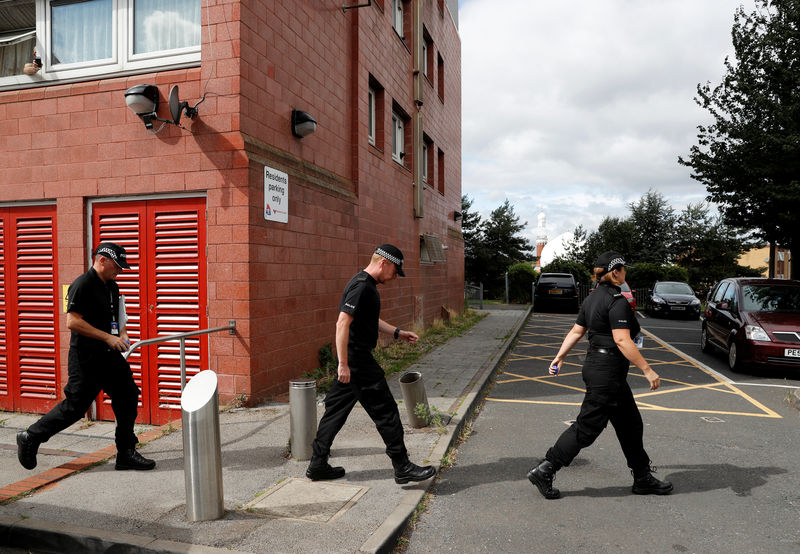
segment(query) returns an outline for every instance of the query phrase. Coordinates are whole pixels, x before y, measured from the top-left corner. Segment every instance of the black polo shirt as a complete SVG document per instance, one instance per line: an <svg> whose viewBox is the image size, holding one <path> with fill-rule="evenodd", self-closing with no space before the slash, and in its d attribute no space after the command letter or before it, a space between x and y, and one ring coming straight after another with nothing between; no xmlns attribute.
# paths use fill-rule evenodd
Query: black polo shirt
<svg viewBox="0 0 800 554"><path fill-rule="evenodd" d="M371 352L377 345L380 308L380 298L377 288L377 281L370 275L362 270L351 279L345 288L340 301L339 310L353 316L353 320L350 326L348 342L348 359L349 363L371 359Z"/></svg>
<svg viewBox="0 0 800 554"><path fill-rule="evenodd" d="M630 329L631 339L640 333L640 327L633 311L626 299L622 296L620 288L608 282L601 282L595 290L584 300L575 323L588 329L588 338L591 346L602 348L612 348L616 346L612 334L613 329Z"/></svg>
<svg viewBox="0 0 800 554"><path fill-rule="evenodd" d="M81 315L84 320L94 327L104 332L111 333L112 313L118 315L119 295L119 287L115 281L103 282L93 267L76 279L70 286L67 293L68 297L67 312L74 312ZM78 348L84 351L108 350L107 344L103 341L84 336L72 330L70 344L70 348Z"/></svg>

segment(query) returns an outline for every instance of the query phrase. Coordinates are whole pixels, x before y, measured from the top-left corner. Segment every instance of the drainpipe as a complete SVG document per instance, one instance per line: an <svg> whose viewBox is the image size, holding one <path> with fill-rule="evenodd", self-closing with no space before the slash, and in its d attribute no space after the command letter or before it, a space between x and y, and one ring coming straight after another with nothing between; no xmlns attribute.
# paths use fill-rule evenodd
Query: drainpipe
<svg viewBox="0 0 800 554"><path fill-rule="evenodd" d="M423 39L423 26L422 22L423 0L413 0L413 76L414 98L416 109L413 119L413 147L414 213L415 217L420 218L424 217L423 198L424 186L422 177L423 173L422 148L423 144L423 116L420 110L423 103L423 70L425 61L422 53Z"/></svg>

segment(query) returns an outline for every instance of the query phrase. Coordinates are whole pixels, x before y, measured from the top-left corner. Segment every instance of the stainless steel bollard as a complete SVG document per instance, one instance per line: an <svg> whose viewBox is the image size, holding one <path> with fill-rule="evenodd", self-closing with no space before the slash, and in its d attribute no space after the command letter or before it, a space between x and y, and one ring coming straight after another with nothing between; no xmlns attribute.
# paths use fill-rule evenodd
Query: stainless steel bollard
<svg viewBox="0 0 800 554"><path fill-rule="evenodd" d="M414 428L421 428L427 426L429 422L415 414L416 406L420 403L424 405L426 414L430 412L422 375L420 372L413 371L404 373L399 380L410 424Z"/></svg>
<svg viewBox="0 0 800 554"><path fill-rule="evenodd" d="M187 517L189 521L201 521L219 519L224 515L219 418L217 375L212 371L207 369L197 374L188 382L181 395L182 423Z"/></svg>
<svg viewBox="0 0 800 554"><path fill-rule="evenodd" d="M316 396L316 382L312 380L290 381L290 424L291 456L298 460L309 460L312 456L312 443L316 435L317 429Z"/></svg>

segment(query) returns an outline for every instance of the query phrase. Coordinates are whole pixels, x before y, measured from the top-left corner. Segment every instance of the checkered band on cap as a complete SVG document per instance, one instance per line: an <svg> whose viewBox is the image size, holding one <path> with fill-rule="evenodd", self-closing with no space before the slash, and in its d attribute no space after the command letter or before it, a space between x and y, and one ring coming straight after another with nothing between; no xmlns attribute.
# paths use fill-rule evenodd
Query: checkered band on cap
<svg viewBox="0 0 800 554"><path fill-rule="evenodd" d="M625 266L626 264L623 258L620 257L612 259L607 268L607 271L612 271L615 266L620 265Z"/></svg>
<svg viewBox="0 0 800 554"><path fill-rule="evenodd" d="M106 247L102 247L104 248L98 248L95 252L95 254L103 255L114 260L118 259L118 254L110 248Z"/></svg>
<svg viewBox="0 0 800 554"><path fill-rule="evenodd" d="M398 266L402 266L403 262L402 260L390 254L381 248L377 248L375 253L385 258Z"/></svg>

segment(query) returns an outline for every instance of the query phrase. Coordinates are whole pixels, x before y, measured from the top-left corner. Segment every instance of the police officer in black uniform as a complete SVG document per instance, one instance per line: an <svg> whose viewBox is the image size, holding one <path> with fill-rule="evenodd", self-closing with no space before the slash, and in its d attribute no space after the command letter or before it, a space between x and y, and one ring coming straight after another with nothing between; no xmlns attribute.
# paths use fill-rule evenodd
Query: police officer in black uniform
<svg viewBox="0 0 800 554"><path fill-rule="evenodd" d="M120 296L116 278L123 269L129 269L124 248L112 242L102 242L93 253L95 257L93 266L70 285L67 295L67 327L72 331L68 356L68 381L64 391L65 399L27 429L17 434L18 458L23 467L33 470L37 463L36 456L41 443L81 419L101 390L109 396L117 424L115 438L117 453L115 470L149 470L155 468L155 461L144 458L135 449L138 440L134 432L139 390L134 381L129 364L122 355L130 346L124 322L120 321Z"/></svg>
<svg viewBox="0 0 800 554"><path fill-rule="evenodd" d="M651 474L656 470L650 466L650 460L643 446L643 423L631 390L626 379L631 362L640 369L650 384L650 390L656 390L660 385L660 379L641 354L633 340L641 330L633 311L621 293L620 287L626 280L626 263L619 253L611 251L601 254L595 263L594 278L599 282L595 291L589 295L582 305L575 324L566 337L551 365L550 375L557 374L570 350L588 331L589 347L582 370L582 377L586 386L586 393L577 419L547 452L544 460L529 471L528 478L547 499L560 498L560 490L553 488L554 474L562 467L569 466L580 450L592 444L610 421L613 426L634 479L632 492L636 494L669 494L673 488L671 482L658 480Z"/></svg>
<svg viewBox="0 0 800 554"><path fill-rule="evenodd" d="M399 276L404 277L402 251L390 244L383 244L376 249L368 266L353 277L346 286L340 301L335 340L338 359L337 378L325 399L325 412L319 423L317 435L312 445L313 454L305 475L312 480L340 479L345 473L344 467L331 467L328 460L332 443L344 424L355 403L359 402L374 422L386 446L386 452L393 464L396 484L427 480L436 473L432 466L420 467L410 461L403 438L404 434L397 405L386 381L383 370L371 354L377 343L379 333L392 334L394 338L413 343L419 339L415 333L395 327L380 319L380 297L376 285L386 283Z"/></svg>

